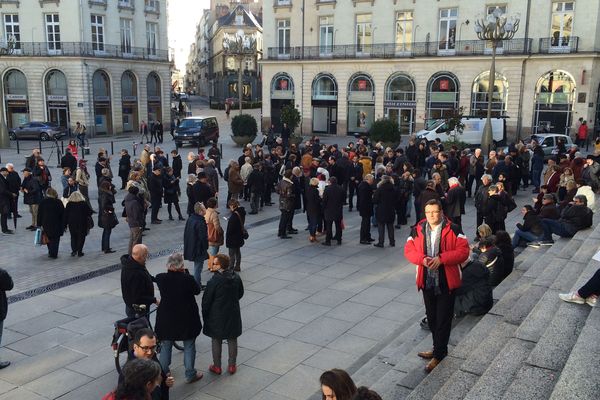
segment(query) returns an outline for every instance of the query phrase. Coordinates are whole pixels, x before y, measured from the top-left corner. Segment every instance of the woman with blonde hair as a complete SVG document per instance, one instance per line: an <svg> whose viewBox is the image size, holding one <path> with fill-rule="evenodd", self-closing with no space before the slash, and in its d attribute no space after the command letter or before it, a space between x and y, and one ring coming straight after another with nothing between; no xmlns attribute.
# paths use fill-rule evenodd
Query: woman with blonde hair
<svg viewBox="0 0 600 400"><path fill-rule="evenodd" d="M71 237L71 257L76 255L80 257L84 255L83 250L85 239L90 230L93 226L92 211L86 202L84 197L79 191L75 191L69 196L64 215L64 223L63 225L65 229L68 227Z"/></svg>

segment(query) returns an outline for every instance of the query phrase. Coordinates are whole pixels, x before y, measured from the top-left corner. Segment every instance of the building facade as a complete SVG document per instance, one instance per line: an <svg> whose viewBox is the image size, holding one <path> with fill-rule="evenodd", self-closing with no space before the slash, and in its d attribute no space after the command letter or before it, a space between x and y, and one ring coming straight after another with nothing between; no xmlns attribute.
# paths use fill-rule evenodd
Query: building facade
<svg viewBox="0 0 600 400"><path fill-rule="evenodd" d="M79 120L86 125L88 134L111 135L127 132L137 132L141 121L170 121L170 94L171 82L167 35L167 12L165 0L13 0L0 3L2 42L0 46L0 75L2 79L5 119L9 129L29 121L51 121L70 128ZM14 40L14 45L8 46L6 38Z"/></svg>
<svg viewBox="0 0 600 400"><path fill-rule="evenodd" d="M264 6L264 36L265 56L262 62L263 108L263 128L279 123L279 110L287 103L295 104L302 116L301 130L304 134L323 133L342 135L368 132L373 120L385 117L397 120L403 135L414 133L429 121L444 117L461 108L464 115L486 116L487 107L489 70L491 63L491 44L477 39L474 29L474 19L484 17L498 8L509 16L520 15L519 28L514 38L499 44L492 102L493 115L507 117L508 137L525 136L541 130L568 133L581 116L591 126L600 126L599 90L600 80L600 2L593 0L562 1L514 0L499 2L476 0L461 3L454 0L266 0Z"/></svg>

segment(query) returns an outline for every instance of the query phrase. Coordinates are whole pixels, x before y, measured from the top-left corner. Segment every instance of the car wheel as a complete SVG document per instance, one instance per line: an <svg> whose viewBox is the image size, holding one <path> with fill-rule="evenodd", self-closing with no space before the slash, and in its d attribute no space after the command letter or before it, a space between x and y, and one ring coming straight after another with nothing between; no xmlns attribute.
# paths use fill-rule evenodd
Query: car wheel
<svg viewBox="0 0 600 400"><path fill-rule="evenodd" d="M16 133L12 132L9 132L9 139L12 140L16 140L17 138Z"/></svg>
<svg viewBox="0 0 600 400"><path fill-rule="evenodd" d="M43 141L48 141L50 138L48 134L49 133L43 132L40 135L40 140Z"/></svg>

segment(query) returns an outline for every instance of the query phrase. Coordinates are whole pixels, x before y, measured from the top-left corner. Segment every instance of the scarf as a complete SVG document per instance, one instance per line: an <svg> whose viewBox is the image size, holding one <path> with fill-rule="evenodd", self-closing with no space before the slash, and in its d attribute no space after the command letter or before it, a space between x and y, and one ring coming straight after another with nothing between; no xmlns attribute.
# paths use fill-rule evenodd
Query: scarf
<svg viewBox="0 0 600 400"><path fill-rule="evenodd" d="M433 258L438 256L440 247L441 233L441 224L436 227L437 234L434 242L432 244L431 237L432 230L428 223L425 223L426 248L427 256ZM426 279L425 285L425 289L434 289L434 294L437 295L441 294L440 285L439 269L435 270L428 269Z"/></svg>

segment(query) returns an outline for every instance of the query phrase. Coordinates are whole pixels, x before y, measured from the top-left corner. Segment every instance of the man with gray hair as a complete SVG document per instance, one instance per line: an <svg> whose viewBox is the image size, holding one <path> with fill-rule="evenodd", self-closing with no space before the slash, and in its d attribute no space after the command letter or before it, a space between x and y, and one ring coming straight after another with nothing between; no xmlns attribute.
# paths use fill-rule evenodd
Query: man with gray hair
<svg viewBox="0 0 600 400"><path fill-rule="evenodd" d="M483 222L488 198L489 197L488 190L489 187L492 183L492 176L488 174L484 174L481 178L482 183L477 190L474 199L474 204L476 209L476 235L479 239L479 233L477 229Z"/></svg>
<svg viewBox="0 0 600 400"><path fill-rule="evenodd" d="M462 225L461 216L465 213L466 191L460 184L459 180L455 177L450 177L448 180L449 189L446 195L445 210L445 215L455 224L459 226L462 232Z"/></svg>
<svg viewBox="0 0 600 400"><path fill-rule="evenodd" d="M530 247L539 247L542 245L553 245L552 233L562 237L567 238L571 238L579 231L591 227L593 222L593 212L587 206L587 198L583 195L576 195L573 202L565 207L562 212L559 220L554 220L546 218L542 219L542 225L544 229L544 233L543 240L537 243L532 243Z"/></svg>
<svg viewBox="0 0 600 400"><path fill-rule="evenodd" d="M198 285L202 288L201 281L201 274L203 267L204 260L208 259L208 238L207 225L204 216L206 212L206 208L202 202L197 202L194 206L194 214L190 215L186 222L184 231L183 250L184 259L190 261L194 261L194 277Z"/></svg>

